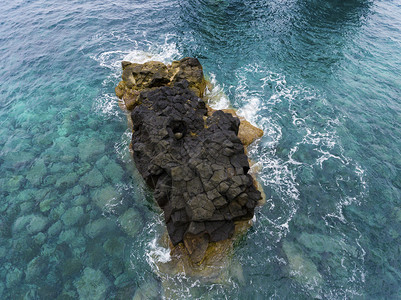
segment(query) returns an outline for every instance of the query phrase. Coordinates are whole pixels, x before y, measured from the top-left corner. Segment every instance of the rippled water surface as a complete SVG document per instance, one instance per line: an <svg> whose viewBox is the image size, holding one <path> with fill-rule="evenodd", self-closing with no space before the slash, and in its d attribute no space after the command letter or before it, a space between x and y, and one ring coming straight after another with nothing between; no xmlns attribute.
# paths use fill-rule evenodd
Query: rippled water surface
<svg viewBox="0 0 401 300"><path fill-rule="evenodd" d="M401 4L397 1L238 0L116 1L79 1L18 0L1 2L0 14L0 299L157 299L169 296L178 299L387 299L401 299ZM207 283L180 275L168 279L156 275L157 261L168 259L168 254L154 243L163 232L162 216L131 162L128 147L130 138L125 114L119 109L114 89L121 75L120 64L122 59L140 62L155 60L168 62L185 56L197 56L215 87L211 92L219 95L216 107L233 106L250 121L264 130L265 135L250 151L267 197L266 205L257 209L255 226L236 245L231 270L222 284Z"/></svg>

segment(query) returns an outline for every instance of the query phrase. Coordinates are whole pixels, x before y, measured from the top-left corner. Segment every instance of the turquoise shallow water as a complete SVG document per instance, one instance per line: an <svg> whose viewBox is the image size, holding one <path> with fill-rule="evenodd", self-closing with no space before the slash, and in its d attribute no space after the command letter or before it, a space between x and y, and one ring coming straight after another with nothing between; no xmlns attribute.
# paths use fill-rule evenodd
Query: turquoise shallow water
<svg viewBox="0 0 401 300"><path fill-rule="evenodd" d="M20 0L2 3L0 13L0 287L0 299L132 299L157 299L163 296L162 278L156 275L157 261L166 259L166 253L154 244L163 231L160 213L133 167L128 150L129 134L124 113L119 108L113 91L121 76L120 61L124 59L140 62L152 59L166 62L186 56L198 57L216 88L211 93L220 94L216 107L231 105L266 133L250 152L260 171L258 175L268 199L266 205L258 209L254 226L236 246L231 270L225 284L209 284L181 276L169 279L177 299L385 299L401 299L401 51L401 7L398 1L314 1L310 0L268 1L189 0L167 1L72 1Z"/></svg>

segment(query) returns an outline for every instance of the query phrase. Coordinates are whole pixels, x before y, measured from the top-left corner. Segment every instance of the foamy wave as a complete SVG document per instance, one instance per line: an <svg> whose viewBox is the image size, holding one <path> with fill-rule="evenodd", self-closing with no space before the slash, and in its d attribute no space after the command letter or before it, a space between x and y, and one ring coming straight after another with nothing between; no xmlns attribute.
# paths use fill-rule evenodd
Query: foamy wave
<svg viewBox="0 0 401 300"><path fill-rule="evenodd" d="M356 162L345 155L337 133L337 128L342 124L331 106L319 92L303 86L289 84L283 75L274 73L259 66L249 66L239 70L237 74L239 85L235 88L234 99L234 106L239 107L240 114L264 130L264 136L258 145L251 147L249 152L251 157L258 162L259 178L271 196L260 210L254 228L255 240L264 237L263 249L269 244L276 243L283 239L290 230L290 223L297 213L302 197L308 197L300 193L302 187L298 184L300 177L300 171L306 168L314 171L319 169L329 174L349 174L349 177L334 176L340 181L330 183L330 190L335 192L332 205L326 203L319 208L322 212L323 226L333 226L333 219L340 221L341 226L350 226L358 237L358 232L343 214L344 207L353 204L359 204L368 190L363 168ZM364 263L364 250L355 239L343 239L342 247L345 254L343 264L350 281L354 282L354 287L348 291L330 290L325 294L330 297L334 295L358 295L365 276ZM331 230L340 235L346 230L336 224ZM350 192L347 184L342 183L353 182L357 192ZM315 177L314 182L319 184L320 179ZM261 82L259 88L255 85L257 81ZM314 150L316 154L308 154ZM320 205L317 198L315 204ZM291 133L291 140L287 137Z"/></svg>
<svg viewBox="0 0 401 300"><path fill-rule="evenodd" d="M176 44L172 43L165 43L160 49L162 50L159 52L148 51L138 50L133 50L126 54L123 58L123 60L138 63L144 63L148 61L160 61L166 64L171 62L175 59L180 56L180 54L176 46Z"/></svg>
<svg viewBox="0 0 401 300"><path fill-rule="evenodd" d="M243 106L238 109L237 113L238 115L243 117L249 122L253 125L256 126L258 125L258 112L261 106L261 102L260 98L256 97L251 97L247 99L247 103Z"/></svg>
<svg viewBox="0 0 401 300"><path fill-rule="evenodd" d="M342 125L332 108L322 95L312 89L301 86L291 86L282 75L266 71L258 67L250 68L241 75L242 88L239 94L243 98L247 91L247 86L245 78L249 76L246 72L254 72L252 76L257 76L259 72L267 75L259 74L262 85L259 91L248 92L248 102L257 97L263 100L256 106L251 106L256 119L259 124L262 120L259 115L269 115L263 121L263 129L268 130L270 134L277 139L270 139L267 143L262 140L260 149L254 149L255 154L262 165L260 177L265 186L269 186L275 192L273 197L267 201L268 210L263 209L264 213L259 216L257 230L258 237L262 232L269 238L276 242L282 239L289 230L289 223L294 217L297 212L301 197L308 197L300 193L301 188L297 183L301 167L306 167L313 170L320 169L322 174L332 174L336 179L329 183L330 191L333 195L333 205L326 203L316 210L321 210L323 218L323 224L336 239L339 237L339 249L336 254L342 257L341 264L337 267L336 262L332 262L331 268L342 267L348 279L348 283L353 286L346 290L334 288L328 289L319 289L326 298L335 298L342 294L344 297L361 296L361 288L365 280L364 258L366 252L359 243L361 236L357 229L343 214L344 207L361 202L368 188L364 176L364 169L356 162L346 156L337 134L337 128ZM285 144L288 154L277 157L277 147L283 147L282 139L286 139L289 132L293 135L289 144ZM311 155L304 159L303 154L310 151L316 151L316 156ZM280 126L282 119L289 120L284 127ZM320 178L314 178L315 183L320 184ZM326 271L330 274L330 265ZM320 206L317 198L315 203Z"/></svg>
<svg viewBox="0 0 401 300"><path fill-rule="evenodd" d="M131 138L132 133L131 130L127 129L123 134L121 137L120 142L116 142L114 145L114 149L117 154L118 158L123 162L127 164L132 162L132 159L130 153L129 146Z"/></svg>
<svg viewBox="0 0 401 300"><path fill-rule="evenodd" d="M157 238L155 237L148 245L149 250L146 254L151 265L153 265L157 267L157 263L166 263L171 260L170 251L168 248L160 247L162 246L157 245Z"/></svg>
<svg viewBox="0 0 401 300"><path fill-rule="evenodd" d="M267 200L266 206L263 210L271 213L259 215L259 223L269 224L269 229L264 226L266 233L270 240L278 241L285 236L289 229L289 223L296 214L298 207L299 192L291 164L296 164L295 160L286 161L276 155L276 148L283 137L283 129L277 118L277 114L273 112L276 105L287 99L292 98L293 89L286 86L286 82L283 76L262 69L257 66L248 66L236 72L239 84L235 89L234 98L235 104L239 106L238 113L253 124L263 129L264 136L258 145L250 147L249 152L250 156L257 162L260 169L258 176L264 186L269 188L274 191L275 196ZM249 77L259 76L260 85L257 90L249 81ZM275 92L270 95L266 95L265 90L267 87Z"/></svg>
<svg viewBox="0 0 401 300"><path fill-rule="evenodd" d="M93 59L98 62L101 67L103 67L111 69L119 69L121 66L121 62L122 58L128 53L126 51L116 50L112 51L107 51L97 54L99 55L92 56L92 60Z"/></svg>
<svg viewBox="0 0 401 300"><path fill-rule="evenodd" d="M230 108L230 102L227 96L224 91L224 87L223 87L217 82L215 74L211 73L209 79L212 86L212 89L207 88L206 91L205 95L208 100L208 104L214 109L217 110Z"/></svg>
<svg viewBox="0 0 401 300"><path fill-rule="evenodd" d="M98 62L100 66L111 69L117 71L121 74L121 61L125 60L128 61L138 63L144 63L148 61L161 61L164 63L169 63L180 56L180 52L179 52L175 43L170 41L170 37L166 36L164 44L160 45L156 45L152 43L148 42L142 43L133 43L133 49L127 50L112 50L101 52L91 58Z"/></svg>
<svg viewBox="0 0 401 300"><path fill-rule="evenodd" d="M106 93L95 99L94 106L94 110L110 117L114 117L121 116L122 113L120 108L118 106L118 100L117 100L115 95Z"/></svg>

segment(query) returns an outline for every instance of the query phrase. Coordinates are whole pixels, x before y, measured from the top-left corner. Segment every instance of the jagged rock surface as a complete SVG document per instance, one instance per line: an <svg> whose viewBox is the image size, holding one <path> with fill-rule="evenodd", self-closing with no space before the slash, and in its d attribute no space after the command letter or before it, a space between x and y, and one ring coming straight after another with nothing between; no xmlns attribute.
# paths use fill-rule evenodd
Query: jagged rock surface
<svg viewBox="0 0 401 300"><path fill-rule="evenodd" d="M252 219L256 203L261 197L260 192L255 187L252 176L248 174L249 164L243 145L238 137L240 122L238 118L222 111L215 111L209 116L205 103L201 98L205 85L201 66L197 59L185 58L180 61L174 62L169 66L156 62L150 62L142 65L123 62L123 80L116 89L116 94L125 101L126 106L131 112L133 128L132 145L134 160L139 171L149 186L153 188L155 200L163 210L168 232L173 245L183 242L189 253L198 251L200 261L209 242L214 242L230 238L234 231L234 221Z"/></svg>

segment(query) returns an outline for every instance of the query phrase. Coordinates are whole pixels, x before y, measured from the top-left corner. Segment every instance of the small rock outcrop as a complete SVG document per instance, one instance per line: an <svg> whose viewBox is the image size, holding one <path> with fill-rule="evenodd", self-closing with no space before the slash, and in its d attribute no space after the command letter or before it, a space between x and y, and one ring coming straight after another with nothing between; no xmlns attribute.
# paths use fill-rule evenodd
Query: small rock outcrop
<svg viewBox="0 0 401 300"><path fill-rule="evenodd" d="M261 193L256 189L253 177L248 172L250 168L243 144L239 137L240 121L233 113L209 109L203 99L206 83L200 63L196 58L185 58L166 66L160 62L149 62L142 64L122 62L123 71L122 80L116 88L116 95L124 101L126 109L130 112L133 132L132 137L132 147L134 160L139 171L149 186L154 189L154 198L163 210L169 236L173 246L182 243L195 263L201 262L210 243L228 239L233 235L236 221L250 220L253 216L255 207L261 198ZM260 136L264 132L249 124L241 129L247 146L251 141L247 131L251 130L253 135Z"/></svg>

